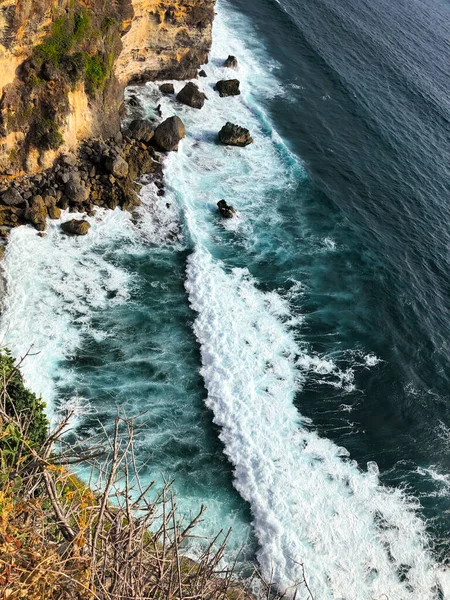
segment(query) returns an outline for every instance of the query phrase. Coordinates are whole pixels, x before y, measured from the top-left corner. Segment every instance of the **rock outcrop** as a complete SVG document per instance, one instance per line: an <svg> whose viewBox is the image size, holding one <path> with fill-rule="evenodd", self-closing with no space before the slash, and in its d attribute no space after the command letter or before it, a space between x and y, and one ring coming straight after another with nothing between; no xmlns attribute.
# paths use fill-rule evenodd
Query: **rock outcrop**
<svg viewBox="0 0 450 600"><path fill-rule="evenodd" d="M185 137L185 127L179 116L172 116L161 123L155 130L154 141L158 148L164 151L172 151L177 150L179 142Z"/></svg>
<svg viewBox="0 0 450 600"><path fill-rule="evenodd" d="M205 94L199 90L198 86L191 82L188 82L177 95L176 97L178 101L193 108L200 109L202 108L207 98Z"/></svg>
<svg viewBox="0 0 450 600"><path fill-rule="evenodd" d="M238 61L236 57L232 55L229 55L225 61L223 66L229 68L236 69L238 66Z"/></svg>
<svg viewBox="0 0 450 600"><path fill-rule="evenodd" d="M250 134L249 130L238 125L227 122L222 128L219 133L218 136L221 143L226 145L239 146L243 147L253 143L253 139Z"/></svg>
<svg viewBox="0 0 450 600"><path fill-rule="evenodd" d="M240 94L240 84L239 80L235 79L229 80L220 80L215 84L214 89L219 92L220 97L234 96Z"/></svg>
<svg viewBox="0 0 450 600"><path fill-rule="evenodd" d="M72 220L65 222L61 224L61 229L66 233L70 235L86 235L90 228L89 222L83 219L72 219Z"/></svg>
<svg viewBox="0 0 450 600"><path fill-rule="evenodd" d="M147 120L143 119L134 119L129 125L127 134L132 138L139 141L147 143L150 142L154 135L154 128L151 122Z"/></svg>
<svg viewBox="0 0 450 600"><path fill-rule="evenodd" d="M174 94L175 92L174 85L171 83L163 83L163 84L159 86L159 90L160 90L162 94L169 95Z"/></svg>
<svg viewBox="0 0 450 600"><path fill-rule="evenodd" d="M234 217L236 213L236 209L232 206L228 205L226 201L222 199L217 204L219 211L222 216L223 217L228 219Z"/></svg>

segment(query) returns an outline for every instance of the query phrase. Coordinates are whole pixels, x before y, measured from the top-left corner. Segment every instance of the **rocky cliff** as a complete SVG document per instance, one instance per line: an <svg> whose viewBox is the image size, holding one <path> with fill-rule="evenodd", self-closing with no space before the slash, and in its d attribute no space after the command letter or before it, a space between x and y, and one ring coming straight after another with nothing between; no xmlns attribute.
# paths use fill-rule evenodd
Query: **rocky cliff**
<svg viewBox="0 0 450 600"><path fill-rule="evenodd" d="M130 83L166 78L181 79L194 77L200 64L206 62L211 40L211 28L214 12L214 0L81 0L1 0L0 5L0 177L11 178L27 173L35 173L49 167L59 154L75 148L81 140L91 137L111 137L119 131L124 86Z"/></svg>

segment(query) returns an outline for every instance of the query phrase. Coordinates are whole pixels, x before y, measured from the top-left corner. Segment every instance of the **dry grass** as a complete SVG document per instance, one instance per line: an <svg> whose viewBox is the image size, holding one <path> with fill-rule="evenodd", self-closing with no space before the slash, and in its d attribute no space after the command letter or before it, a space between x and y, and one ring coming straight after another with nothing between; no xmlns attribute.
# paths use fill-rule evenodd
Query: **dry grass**
<svg viewBox="0 0 450 600"><path fill-rule="evenodd" d="M255 597L249 592L252 582L244 584L235 580L231 569L222 567L227 535L220 534L205 544L202 554L194 561L184 556L183 552L205 510L202 506L197 516L185 524L179 516L171 485L167 482L160 493L142 485L134 455L135 421L120 415L116 418L112 435L90 441L80 449L65 445L61 437L71 418L69 413L38 448L27 439L31 415L24 413L11 415L6 405L15 399L7 397L7 381L4 377L0 397L0 600L59 600L248 600ZM70 467L78 463L90 466L94 479L103 483L94 492L71 473ZM13 431L18 440L13 460L5 454L2 442ZM261 597L278 599L270 584L260 583ZM308 595L298 594L302 598L311 596L305 580L303 590ZM54 444L58 444L58 454L54 453Z"/></svg>

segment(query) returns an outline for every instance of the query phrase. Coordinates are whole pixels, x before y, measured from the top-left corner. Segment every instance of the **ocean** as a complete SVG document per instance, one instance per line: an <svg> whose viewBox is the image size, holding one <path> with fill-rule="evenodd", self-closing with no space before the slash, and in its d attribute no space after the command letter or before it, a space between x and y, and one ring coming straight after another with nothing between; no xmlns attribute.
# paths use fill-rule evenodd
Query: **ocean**
<svg viewBox="0 0 450 600"><path fill-rule="evenodd" d="M219 0L207 77L197 81L209 98L200 112L161 95L155 83L128 90L139 98L141 114L152 117L159 103L164 118L178 113L186 125L187 137L165 160L165 197L150 182L141 189L142 203L136 214L98 210L85 239L62 236L57 222L50 221L47 238L24 226L12 231L3 266L7 289L1 320L2 337L17 357L33 347L23 369L28 385L46 399L50 416L70 405L78 408L74 428L80 437L111 425L118 406L130 416L146 414L136 449L144 480L174 479L180 510L187 515L209 507L199 532L208 536L231 527L228 559L240 551L238 570L245 575L254 563L282 590L297 585L300 599L309 597L302 580L303 569L315 599L450 599L449 553L450 509L450 428L449 381L450 305L449 82L448 65L450 6L441 0L394 1L318 0L314 2ZM244 149L218 145L217 132L228 120L249 128L256 142ZM242 96L221 99L213 89L216 80L237 76L241 82ZM215 205L222 197L238 209L235 220L222 221ZM239 57L237 72L222 67L229 53Z"/></svg>

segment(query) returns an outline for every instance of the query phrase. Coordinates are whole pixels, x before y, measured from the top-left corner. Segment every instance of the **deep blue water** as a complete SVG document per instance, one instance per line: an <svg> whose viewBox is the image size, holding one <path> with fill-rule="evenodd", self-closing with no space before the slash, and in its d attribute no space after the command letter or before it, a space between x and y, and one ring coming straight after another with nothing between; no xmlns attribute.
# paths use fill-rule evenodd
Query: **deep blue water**
<svg viewBox="0 0 450 600"><path fill-rule="evenodd" d="M52 222L47 239L24 227L13 232L4 265L10 290L1 324L9 344L18 355L32 344L42 352L25 365L27 381L49 401L53 412L71 400L75 391L88 406L78 417L79 434L112 423L117 404L130 415L145 412L147 423L137 447L144 478L174 477L181 510L188 514L205 502L209 509L201 530L209 534L233 526L230 553L243 545L244 567L256 559L281 588L297 580L295 560L302 561L318 598L368 599L386 594L394 600L445 598L446 582L434 585L434 563L447 564L450 523L450 420L448 394L450 200L447 182L450 168L448 74L449 6L442 2L270 1L230 0L219 5L207 78L200 82L209 98L201 112L180 106L151 85L136 90L143 114L151 115L159 102L165 117L177 112L187 125L187 139L165 162L166 197L157 199L152 185L143 189L144 207L133 219L119 211L93 217L91 234L82 240L66 239ZM217 130L228 119L250 127L256 143L244 149L225 149L216 143ZM229 52L238 55L242 97L220 100L212 88L217 79L234 75L221 66ZM215 204L223 196L239 209L238 222L225 225L218 217ZM418 499L417 514L410 507Z"/></svg>
<svg viewBox="0 0 450 600"><path fill-rule="evenodd" d="M342 352L359 347L372 350L383 362L374 370L359 373L351 418L360 430L360 436L339 431L341 424L335 413L342 399L338 393L331 399L328 390L307 385L298 399L304 413L308 414L323 434L345 445L359 462L376 457L386 483L407 482L419 494L434 532L446 543L450 526L448 490L417 474L416 467L436 465L436 471L448 476L450 464L449 344L450 340L450 109L448 56L450 48L450 4L439 1L292 1L247 3L232 0L242 13L249 15L279 66L276 73L290 93L265 103L281 135L304 160L312 187L301 203L286 209L292 220L306 223L305 237L330 236L337 242L338 251L323 259L298 253L300 277L310 290L302 307L307 316L303 332L317 352Z"/></svg>

